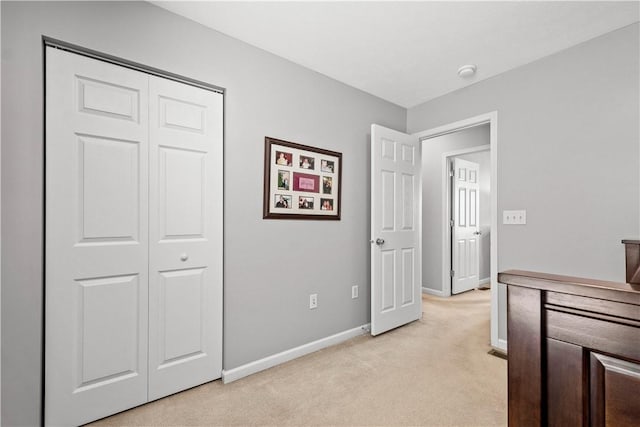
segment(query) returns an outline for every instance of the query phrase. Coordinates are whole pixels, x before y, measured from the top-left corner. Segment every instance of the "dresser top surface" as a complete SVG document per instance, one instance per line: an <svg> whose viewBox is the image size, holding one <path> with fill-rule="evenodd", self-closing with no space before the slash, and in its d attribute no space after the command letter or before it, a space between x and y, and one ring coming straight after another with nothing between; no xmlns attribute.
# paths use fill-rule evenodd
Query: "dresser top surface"
<svg viewBox="0 0 640 427"><path fill-rule="evenodd" d="M591 297L623 302L640 305L640 284L634 284L599 280L569 276L545 273L517 270L508 270L498 274L498 282L513 286L519 286L557 292Z"/></svg>

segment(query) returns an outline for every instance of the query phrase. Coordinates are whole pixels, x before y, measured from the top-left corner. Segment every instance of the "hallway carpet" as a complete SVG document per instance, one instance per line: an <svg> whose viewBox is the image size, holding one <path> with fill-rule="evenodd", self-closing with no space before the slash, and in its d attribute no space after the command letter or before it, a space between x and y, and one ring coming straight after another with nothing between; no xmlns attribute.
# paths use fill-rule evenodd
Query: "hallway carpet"
<svg viewBox="0 0 640 427"><path fill-rule="evenodd" d="M312 425L317 426L483 426L506 425L506 389L507 361L489 354L489 316L490 310L489 291L474 290L448 299L423 296L423 319L376 337L362 336L225 385L218 380L96 422L94 426L231 426L267 425L272 426Z"/></svg>

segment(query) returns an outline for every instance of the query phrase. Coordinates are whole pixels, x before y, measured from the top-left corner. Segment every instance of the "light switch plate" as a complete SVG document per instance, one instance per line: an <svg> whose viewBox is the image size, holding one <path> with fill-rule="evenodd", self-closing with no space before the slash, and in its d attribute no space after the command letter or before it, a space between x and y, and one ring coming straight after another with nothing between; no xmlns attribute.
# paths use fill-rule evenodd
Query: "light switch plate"
<svg viewBox="0 0 640 427"><path fill-rule="evenodd" d="M503 224L508 225L526 225L526 210L503 210Z"/></svg>
<svg viewBox="0 0 640 427"><path fill-rule="evenodd" d="M316 309L318 306L318 295L316 294L310 294L309 299L309 309Z"/></svg>

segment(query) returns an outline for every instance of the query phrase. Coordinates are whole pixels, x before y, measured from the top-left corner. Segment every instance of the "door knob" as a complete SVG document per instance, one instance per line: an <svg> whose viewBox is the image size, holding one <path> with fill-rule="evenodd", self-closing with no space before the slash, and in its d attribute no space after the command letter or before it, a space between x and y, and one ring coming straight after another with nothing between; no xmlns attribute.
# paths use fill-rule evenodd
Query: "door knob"
<svg viewBox="0 0 640 427"><path fill-rule="evenodd" d="M483 233L481 231L477 231L472 234L476 235L480 235Z"/></svg>
<svg viewBox="0 0 640 427"><path fill-rule="evenodd" d="M186 253L182 253L184 254L181 254L180 258L183 262L188 260L188 255Z"/></svg>
<svg viewBox="0 0 640 427"><path fill-rule="evenodd" d="M377 238L375 242L377 245L381 245L385 243L385 240L381 238Z"/></svg>

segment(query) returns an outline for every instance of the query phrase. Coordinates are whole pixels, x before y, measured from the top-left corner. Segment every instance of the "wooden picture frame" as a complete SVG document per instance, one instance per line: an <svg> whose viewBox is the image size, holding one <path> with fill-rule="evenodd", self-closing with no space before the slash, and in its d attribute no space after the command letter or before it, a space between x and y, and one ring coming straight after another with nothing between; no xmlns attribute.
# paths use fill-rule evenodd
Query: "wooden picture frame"
<svg viewBox="0 0 640 427"><path fill-rule="evenodd" d="M341 195L342 153L299 144L265 136L264 172L263 219L341 220Z"/></svg>

